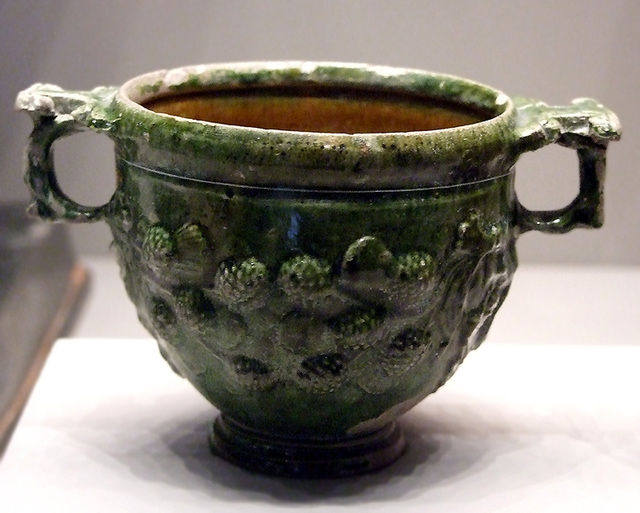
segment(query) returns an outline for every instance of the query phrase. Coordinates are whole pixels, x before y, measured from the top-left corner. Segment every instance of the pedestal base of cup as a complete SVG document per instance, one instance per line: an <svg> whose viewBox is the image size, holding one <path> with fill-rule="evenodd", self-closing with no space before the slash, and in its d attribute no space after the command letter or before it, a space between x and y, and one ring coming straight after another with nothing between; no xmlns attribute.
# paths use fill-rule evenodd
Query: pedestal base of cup
<svg viewBox="0 0 640 513"><path fill-rule="evenodd" d="M359 435L340 437L314 438L292 437L273 435L258 432L243 426L221 415L214 423L211 431L210 446L213 453L231 463L254 472L285 477L304 478L332 478L353 476L379 470L393 463L404 452L405 440L401 430L394 421L376 431Z"/></svg>

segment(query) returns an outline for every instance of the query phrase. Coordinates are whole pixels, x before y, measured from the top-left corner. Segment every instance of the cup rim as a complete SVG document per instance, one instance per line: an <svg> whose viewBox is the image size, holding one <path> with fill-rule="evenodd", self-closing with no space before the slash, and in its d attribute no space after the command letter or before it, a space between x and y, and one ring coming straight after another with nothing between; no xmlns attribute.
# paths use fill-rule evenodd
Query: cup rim
<svg viewBox="0 0 640 513"><path fill-rule="evenodd" d="M255 132L278 132L284 134L311 134L315 136L349 136L368 137L413 134L427 135L432 133L458 131L471 127L488 125L509 113L514 108L511 98L501 91L481 83L453 75L400 67L326 61L249 61L243 62L186 66L149 72L130 79L121 86L118 92L118 100L129 108L187 122ZM310 83L334 87L343 86L381 88L400 93L419 93L436 101L440 100L476 111L492 112L491 116L476 122L448 128L402 131L358 132L354 133L276 129L198 120L156 112L147 108L142 104L159 97L186 94L224 86L260 86L301 85Z"/></svg>
<svg viewBox="0 0 640 513"><path fill-rule="evenodd" d="M196 65L156 71L133 78L119 88L113 103L120 114L121 133L137 139L148 155L172 154L171 159L162 158L168 165L154 170L165 176L208 183L220 183L253 187L274 187L305 190L376 191L429 189L471 184L502 177L510 173L517 156L515 152L515 107L510 97L495 88L456 76L407 68L336 62L267 61ZM359 86L388 88L392 91L415 93L479 111L495 112L487 119L454 127L420 131L357 133L340 133L285 130L216 123L159 113L144 107L142 103L167 94L193 93L220 86L310 84L326 86ZM144 161L128 159L128 163L148 171Z"/></svg>

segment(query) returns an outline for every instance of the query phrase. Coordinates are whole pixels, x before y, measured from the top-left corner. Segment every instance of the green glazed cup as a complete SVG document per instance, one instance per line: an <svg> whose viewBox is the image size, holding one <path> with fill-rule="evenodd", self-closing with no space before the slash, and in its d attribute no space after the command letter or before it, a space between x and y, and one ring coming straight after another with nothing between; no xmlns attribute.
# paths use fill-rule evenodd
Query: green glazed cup
<svg viewBox="0 0 640 513"><path fill-rule="evenodd" d="M602 225L602 193L607 143L620 137L616 116L594 100L580 99L562 108L527 99L514 99L490 87L456 77L414 70L360 65L285 62L196 66L138 76L119 88L104 87L88 92L67 92L55 86L38 84L19 94L16 106L31 113L35 126L28 145L26 180L33 196L32 213L50 221L108 222L125 284L143 324L158 341L160 351L175 371L189 380L221 413L210 434L213 452L250 470L289 476L343 476L375 470L394 461L403 451L404 439L394 420L444 384L471 349L480 344L507 293L516 265L515 240L529 229L554 233ZM117 189L107 204L94 208L77 204L60 190L53 166L52 145L57 139L87 128L107 135L115 142ZM565 209L530 212L518 202L514 189L514 165L521 154L553 143L577 150L581 185L577 196Z"/></svg>

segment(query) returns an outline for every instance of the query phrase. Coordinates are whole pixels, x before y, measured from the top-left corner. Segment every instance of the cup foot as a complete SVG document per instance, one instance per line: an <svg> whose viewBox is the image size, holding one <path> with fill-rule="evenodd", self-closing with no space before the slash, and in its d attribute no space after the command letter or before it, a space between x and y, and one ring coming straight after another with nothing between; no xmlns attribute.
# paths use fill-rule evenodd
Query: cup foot
<svg viewBox="0 0 640 513"><path fill-rule="evenodd" d="M402 453L405 446L405 441L402 431L393 421L377 431L355 436L316 438L311 439L305 438L268 435L245 427L221 415L213 425L210 438L210 446L213 453L231 463L254 472L285 477L306 478L331 478L352 476L370 472L383 468L394 462Z"/></svg>

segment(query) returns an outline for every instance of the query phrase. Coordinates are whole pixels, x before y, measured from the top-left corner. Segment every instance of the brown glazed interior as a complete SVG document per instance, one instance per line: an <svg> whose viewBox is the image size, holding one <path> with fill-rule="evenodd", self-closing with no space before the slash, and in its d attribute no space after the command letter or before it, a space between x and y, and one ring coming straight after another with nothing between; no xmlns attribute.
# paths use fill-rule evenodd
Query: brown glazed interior
<svg viewBox="0 0 640 513"><path fill-rule="evenodd" d="M398 91L356 88L284 86L280 87L254 87L204 91L163 96L146 101L143 106L152 111L196 120L256 128L325 133L373 133L425 131L458 127L490 119L495 113L475 111L466 106L445 103L422 95Z"/></svg>

